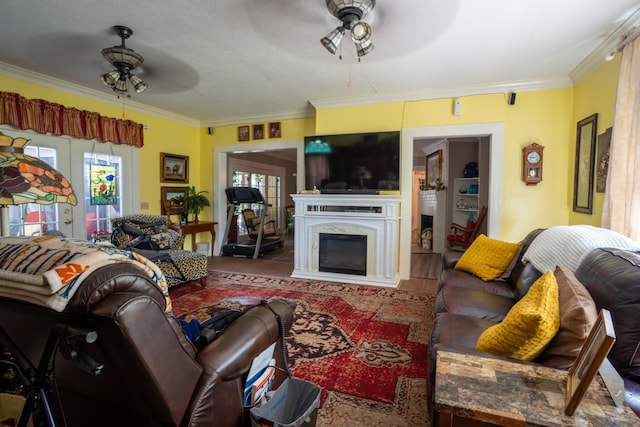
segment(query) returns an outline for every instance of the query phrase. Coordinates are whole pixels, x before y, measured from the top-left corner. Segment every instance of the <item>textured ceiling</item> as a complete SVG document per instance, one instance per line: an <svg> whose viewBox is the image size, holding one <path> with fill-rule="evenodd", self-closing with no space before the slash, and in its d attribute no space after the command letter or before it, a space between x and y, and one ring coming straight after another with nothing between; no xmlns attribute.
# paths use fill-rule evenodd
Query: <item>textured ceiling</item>
<svg viewBox="0 0 640 427"><path fill-rule="evenodd" d="M133 94L129 105L161 110L205 126L314 115L313 107L430 98L571 85L571 74L596 50L617 40L618 32L638 20L640 4L637 0L518 0L378 0L374 11L364 19L371 25L375 50L358 63L352 41L346 36L342 44L342 60L326 51L318 41L339 24L327 11L324 0L193 0L181 2L173 0L2 0L0 36L0 73L39 79L39 73L48 77L43 80L54 85L57 78L92 96L117 102L115 94L101 83L99 75L112 69L99 53L102 48L120 44L111 26L128 25L135 32L126 45L145 57L144 65L134 72L150 84L143 94Z"/></svg>

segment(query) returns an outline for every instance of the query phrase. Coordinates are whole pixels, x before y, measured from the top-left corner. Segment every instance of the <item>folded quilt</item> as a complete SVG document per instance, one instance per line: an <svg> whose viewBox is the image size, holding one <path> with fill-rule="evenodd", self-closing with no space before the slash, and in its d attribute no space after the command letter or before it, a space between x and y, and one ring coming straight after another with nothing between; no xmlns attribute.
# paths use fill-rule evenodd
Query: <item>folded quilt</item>
<svg viewBox="0 0 640 427"><path fill-rule="evenodd" d="M139 254L117 248L111 245L96 244L83 240L53 236L39 236L37 237L4 237L0 239L0 295L24 300L33 303L46 306L57 311L62 311L82 282L95 270L105 265L121 263L131 264L141 269L161 290L167 300L167 311L170 312L171 308L166 280L161 271L155 264Z"/></svg>
<svg viewBox="0 0 640 427"><path fill-rule="evenodd" d="M542 273L555 270L556 266L561 266L569 269L574 273L588 253L597 248L614 248L632 251L640 251L640 245L626 236L611 230L587 225L574 225L572 226L554 226L544 230L536 237L523 256L523 261L530 262L536 269Z"/></svg>

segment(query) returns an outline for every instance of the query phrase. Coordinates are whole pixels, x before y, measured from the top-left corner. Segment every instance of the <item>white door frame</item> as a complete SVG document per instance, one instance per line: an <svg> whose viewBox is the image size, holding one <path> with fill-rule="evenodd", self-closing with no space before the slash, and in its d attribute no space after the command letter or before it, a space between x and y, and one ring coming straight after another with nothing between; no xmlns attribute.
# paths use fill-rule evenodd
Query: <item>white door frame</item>
<svg viewBox="0 0 640 427"><path fill-rule="evenodd" d="M227 219L227 202L226 195L224 190L229 186L227 165L228 153L245 153L252 152L257 153L270 150L293 149L297 149L296 172L296 192L300 192L304 187L304 140L293 141L274 141L255 143L226 145L213 147L213 161L214 169L213 180L214 202L214 221L218 221L219 236L214 245L214 255L219 255Z"/></svg>
<svg viewBox="0 0 640 427"><path fill-rule="evenodd" d="M413 151L415 139L475 136L488 136L490 141L489 158L490 169L489 174L489 181L487 235L493 238L501 238L502 186L504 147L504 122L460 125L406 128L401 129L401 181L402 185L401 194L401 221L399 254L411 254L412 193ZM410 279L411 261L409 256L399 256L399 266L401 281ZM451 183L447 183L450 189Z"/></svg>

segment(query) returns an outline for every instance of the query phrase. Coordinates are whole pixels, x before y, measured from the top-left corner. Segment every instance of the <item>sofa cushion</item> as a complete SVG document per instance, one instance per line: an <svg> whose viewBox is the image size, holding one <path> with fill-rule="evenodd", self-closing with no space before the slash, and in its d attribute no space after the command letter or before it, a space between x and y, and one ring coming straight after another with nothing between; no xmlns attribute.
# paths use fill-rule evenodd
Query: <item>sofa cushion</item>
<svg viewBox="0 0 640 427"><path fill-rule="evenodd" d="M516 254L520 246L520 243L511 243L489 238L481 233L474 241L464 253L460 259L455 265L454 269L465 271L475 275L486 281L495 279L502 274Z"/></svg>
<svg viewBox="0 0 640 427"><path fill-rule="evenodd" d="M558 333L553 339L538 360L541 364L561 368L570 368L581 349L591 330L598 316L595 303L589 293L568 268L562 267L557 267L554 274L558 283L558 288L560 312L560 328Z"/></svg>
<svg viewBox="0 0 640 427"><path fill-rule="evenodd" d="M455 315L448 313L439 313L434 318L431 336L430 348L434 348L436 344L473 349L482 333L498 323L489 320L465 316Z"/></svg>
<svg viewBox="0 0 640 427"><path fill-rule="evenodd" d="M447 285L440 290L437 295L434 310L435 314L446 312L452 314L484 319L496 322L502 321L513 306L514 302L513 299L476 289Z"/></svg>
<svg viewBox="0 0 640 427"><path fill-rule="evenodd" d="M633 378L640 383L640 315L640 254L611 248L600 248L591 252L586 256L575 274L576 278L582 283L589 292L595 302L597 310L606 309L610 311L616 334L616 341L608 356L609 360L623 377Z"/></svg>
<svg viewBox="0 0 640 427"><path fill-rule="evenodd" d="M469 273L460 270L450 269L448 270L443 270L440 274L436 290L438 294L442 288L452 286L471 289L475 289L509 298L514 298L514 290L512 286L509 282L497 280L491 281L485 281Z"/></svg>
<svg viewBox="0 0 640 427"><path fill-rule="evenodd" d="M479 338L476 346L478 350L504 355L522 360L531 361L540 355L559 330L560 322L560 316L558 290L558 283L550 270L536 281L525 296L512 307L502 322L486 330Z"/></svg>

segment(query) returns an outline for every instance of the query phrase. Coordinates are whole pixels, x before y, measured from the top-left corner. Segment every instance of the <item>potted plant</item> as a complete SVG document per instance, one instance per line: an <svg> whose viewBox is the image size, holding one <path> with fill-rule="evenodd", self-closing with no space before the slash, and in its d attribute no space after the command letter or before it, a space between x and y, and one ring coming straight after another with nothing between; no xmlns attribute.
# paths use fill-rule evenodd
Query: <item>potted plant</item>
<svg viewBox="0 0 640 427"><path fill-rule="evenodd" d="M199 191L196 191L195 186L190 186L186 197L180 196L176 197L172 199L176 204L186 204L186 212L194 214L194 222L199 222L199 214L203 208L210 205L209 201L204 194L209 192L203 190Z"/></svg>

